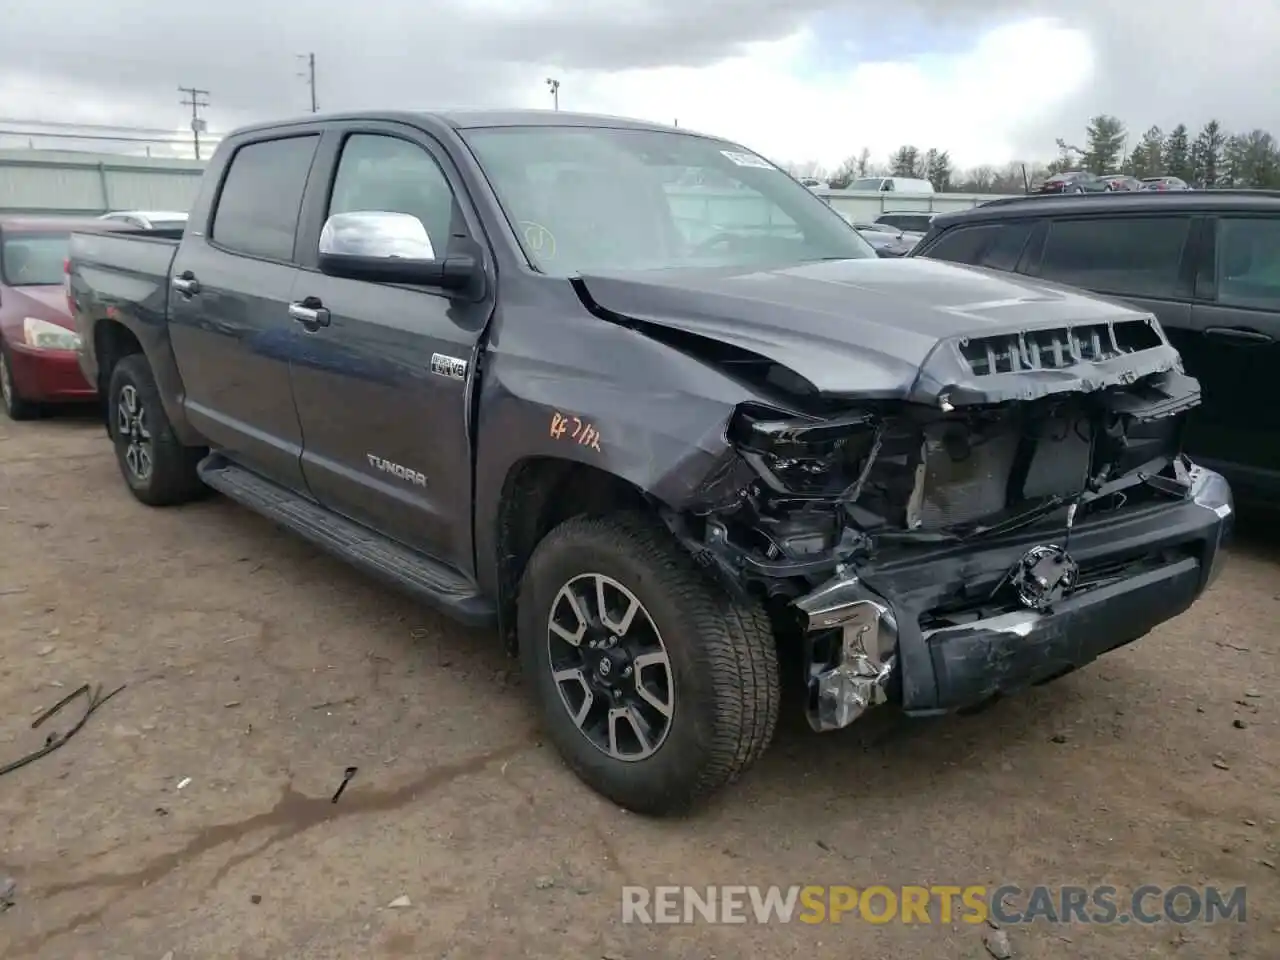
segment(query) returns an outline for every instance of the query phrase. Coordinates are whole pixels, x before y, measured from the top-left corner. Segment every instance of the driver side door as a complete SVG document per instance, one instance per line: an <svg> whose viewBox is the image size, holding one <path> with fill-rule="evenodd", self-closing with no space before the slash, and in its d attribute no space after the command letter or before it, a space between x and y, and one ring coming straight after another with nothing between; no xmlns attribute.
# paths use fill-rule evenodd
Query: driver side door
<svg viewBox="0 0 1280 960"><path fill-rule="evenodd" d="M425 227L435 259L442 259L454 245L480 235L459 177L444 151L423 132L393 124L373 123L330 131L306 206L314 212L300 241L299 270L291 296L303 341L290 372L303 436L302 470L313 496L330 509L460 570L470 569L471 469L468 414L477 343L492 311L494 286L490 272L483 297L464 297L438 288L328 276L318 268L319 232L332 214L379 211L412 215Z"/></svg>

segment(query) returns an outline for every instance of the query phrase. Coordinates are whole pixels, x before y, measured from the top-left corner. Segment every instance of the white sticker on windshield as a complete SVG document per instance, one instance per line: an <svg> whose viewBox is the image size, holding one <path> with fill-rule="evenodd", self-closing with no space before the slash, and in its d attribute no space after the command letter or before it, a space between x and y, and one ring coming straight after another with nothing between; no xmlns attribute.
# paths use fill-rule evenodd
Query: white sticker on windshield
<svg viewBox="0 0 1280 960"><path fill-rule="evenodd" d="M727 150L721 150L722 155L738 166L765 169L775 169L772 164L757 156L746 153Z"/></svg>

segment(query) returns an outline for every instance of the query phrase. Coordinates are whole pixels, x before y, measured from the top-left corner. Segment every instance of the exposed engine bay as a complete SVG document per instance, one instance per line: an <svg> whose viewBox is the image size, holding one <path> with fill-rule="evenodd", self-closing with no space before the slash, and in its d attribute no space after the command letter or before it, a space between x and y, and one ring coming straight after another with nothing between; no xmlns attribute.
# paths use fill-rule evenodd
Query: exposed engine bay
<svg viewBox="0 0 1280 960"><path fill-rule="evenodd" d="M992 404L957 405L944 398L936 406L900 401L851 402L833 414L788 416L762 404L741 404L726 429L734 455L706 486L705 508L669 521L699 560L719 571L728 584L768 600L782 635L798 617L811 681L810 722L820 730L846 725L866 707L892 696L894 628L890 605L832 605L824 621L824 591L852 595L838 587L874 580L874 569L885 561L947 554L947 581L929 592L928 607L915 610L925 634L982 619L1049 610L1064 597L1127 576L1125 565L1108 570L1082 569L1069 554L1072 527L1101 515L1190 496L1190 466L1179 454L1184 414L1199 403L1199 384L1176 367L1081 389ZM1024 339L1013 354L960 346L976 375L1017 373L1019 363L1040 371L1087 360L1090 344L1072 331L1070 356L1049 338L1031 354ZM1021 532L1043 538L996 576L980 571L968 559L986 544ZM1095 356L1106 352L1094 341Z"/></svg>
<svg viewBox="0 0 1280 960"><path fill-rule="evenodd" d="M1184 497L1187 479L1180 475L1179 447L1183 413L1199 402L1199 385L1189 376L1173 370L1124 387L985 407L936 410L909 404L871 405L827 419L777 417L776 411L749 404L740 407L727 433L737 455L752 468L754 478L702 513L701 549L710 549L732 574L770 594L788 590L787 578L816 576L878 550L915 545L959 543L1018 529L1074 505L1082 514L1120 507L1137 497ZM736 469L716 476L717 491L744 476Z"/></svg>
<svg viewBox="0 0 1280 960"><path fill-rule="evenodd" d="M692 460L699 466L660 498L666 523L700 564L717 575L727 590L762 602L772 618L780 658L802 654L810 724L819 731L844 727L876 704L893 700L913 717L969 709L1027 686L1048 682L1140 637L1188 607L1218 573L1234 510L1230 490L1222 476L1193 464L1180 453L1185 414L1200 403L1200 390L1153 316L1035 281L911 258L905 261L819 263L748 274L588 276L574 282L580 301L599 318L636 330L724 374L747 391L715 435L703 434Z"/></svg>

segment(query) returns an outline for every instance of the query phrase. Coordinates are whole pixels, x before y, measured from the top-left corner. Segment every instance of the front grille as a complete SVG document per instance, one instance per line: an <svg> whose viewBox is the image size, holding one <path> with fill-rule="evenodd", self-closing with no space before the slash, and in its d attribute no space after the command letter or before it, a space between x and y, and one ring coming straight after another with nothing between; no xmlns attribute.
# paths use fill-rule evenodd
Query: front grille
<svg viewBox="0 0 1280 960"><path fill-rule="evenodd" d="M975 376L988 376L997 374L1046 369L1063 369L1077 364L1097 362L1159 346L1163 343L1155 330L1143 319L1116 323L1094 324L966 339L960 341L960 352Z"/></svg>

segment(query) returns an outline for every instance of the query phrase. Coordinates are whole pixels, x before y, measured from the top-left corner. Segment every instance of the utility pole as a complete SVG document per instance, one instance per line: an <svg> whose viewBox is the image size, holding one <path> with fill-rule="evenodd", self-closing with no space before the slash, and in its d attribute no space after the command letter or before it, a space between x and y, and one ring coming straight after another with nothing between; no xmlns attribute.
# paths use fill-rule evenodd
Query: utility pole
<svg viewBox="0 0 1280 960"><path fill-rule="evenodd" d="M206 124L199 114L200 109L209 105L208 97L209 91L193 87L178 86L179 91L187 94L188 98L179 102L183 105L190 106L192 111L191 128L193 136L194 156L197 161L201 159L199 134L206 129ZM201 99L202 95L206 99Z"/></svg>
<svg viewBox="0 0 1280 960"><path fill-rule="evenodd" d="M304 79L307 80L310 92L311 113L315 114L318 110L316 93L315 70L315 54L314 52L307 54L298 54L299 58L306 61L307 65L307 72L298 74Z"/></svg>
<svg viewBox="0 0 1280 960"><path fill-rule="evenodd" d="M560 86L560 80L553 78L547 78L546 82L550 90L553 97L553 106L554 110L558 111L558 93Z"/></svg>

